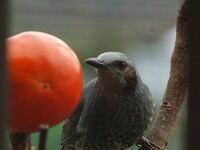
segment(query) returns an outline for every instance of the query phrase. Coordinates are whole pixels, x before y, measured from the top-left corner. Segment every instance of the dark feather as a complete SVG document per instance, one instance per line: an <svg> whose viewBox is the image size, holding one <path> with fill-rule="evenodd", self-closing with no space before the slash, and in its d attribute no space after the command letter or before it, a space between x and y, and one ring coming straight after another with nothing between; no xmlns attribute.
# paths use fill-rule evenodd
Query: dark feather
<svg viewBox="0 0 200 150"><path fill-rule="evenodd" d="M81 114L84 106L85 100L87 98L88 90L90 89L94 89L94 85L95 85L97 79L95 79L91 81L85 86L84 91L82 95L81 101L80 102L76 109L71 116L67 119L66 120L63 127L62 134L60 142L61 145L67 145L69 147L74 147L75 143L80 137L80 136L77 130L77 126L80 119Z"/></svg>
<svg viewBox="0 0 200 150"><path fill-rule="evenodd" d="M89 82L85 87L80 104L78 106L74 112L66 121L63 128L63 131L60 143L63 145L63 150L123 150L133 145L143 136L145 130L146 130L154 112L152 98L151 94L147 86L142 82L140 77L136 70L135 66L132 60L124 54L112 52L108 52L100 55L97 59L88 59L87 62L93 66L101 68L98 71L98 77Z"/></svg>

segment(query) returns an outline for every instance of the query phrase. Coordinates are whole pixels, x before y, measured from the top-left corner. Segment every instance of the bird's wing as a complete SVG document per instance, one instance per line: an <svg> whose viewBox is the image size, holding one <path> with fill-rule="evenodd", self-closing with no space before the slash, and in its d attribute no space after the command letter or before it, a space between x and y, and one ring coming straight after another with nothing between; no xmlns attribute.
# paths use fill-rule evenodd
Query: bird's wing
<svg viewBox="0 0 200 150"><path fill-rule="evenodd" d="M91 90L93 90L97 79L95 78L86 85L83 92L81 100L75 111L73 113L67 120L66 118L65 124L64 124L61 138L60 143L62 145L66 145L68 147L74 147L75 143L79 138L79 133L77 133L77 129L76 129L82 112L83 110L85 101L87 100L88 94L92 92Z"/></svg>

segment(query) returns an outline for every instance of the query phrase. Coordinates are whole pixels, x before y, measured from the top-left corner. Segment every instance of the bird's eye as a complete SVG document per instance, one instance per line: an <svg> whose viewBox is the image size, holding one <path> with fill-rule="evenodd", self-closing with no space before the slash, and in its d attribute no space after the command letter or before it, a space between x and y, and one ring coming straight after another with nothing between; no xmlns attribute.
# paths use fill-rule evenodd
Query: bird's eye
<svg viewBox="0 0 200 150"><path fill-rule="evenodd" d="M127 65L125 62L121 61L117 61L116 64L119 69L125 69Z"/></svg>
<svg viewBox="0 0 200 150"><path fill-rule="evenodd" d="M103 63L103 60L102 59L98 59L99 62L102 63Z"/></svg>

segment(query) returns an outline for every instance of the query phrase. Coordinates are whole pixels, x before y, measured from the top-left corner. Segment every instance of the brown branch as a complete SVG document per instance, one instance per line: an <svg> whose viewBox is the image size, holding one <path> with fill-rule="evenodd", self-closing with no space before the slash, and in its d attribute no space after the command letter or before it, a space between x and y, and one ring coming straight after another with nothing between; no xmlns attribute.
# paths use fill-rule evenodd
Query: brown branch
<svg viewBox="0 0 200 150"><path fill-rule="evenodd" d="M27 150L28 143L28 139L29 135L30 134L26 133L12 132L11 131L9 135L12 146L12 150Z"/></svg>
<svg viewBox="0 0 200 150"><path fill-rule="evenodd" d="M175 127L176 121L184 99L186 93L188 88L189 82L189 44L188 39L189 35L188 26L188 21L189 19L187 15L187 5L185 1L182 6L178 12L177 18L176 35L176 40L173 54L171 58L171 66L170 75L165 93L156 117L154 122L150 133L148 139L157 144L161 147L161 150L164 150L166 147L170 138ZM140 150L145 150L145 148L141 146Z"/></svg>
<svg viewBox="0 0 200 150"><path fill-rule="evenodd" d="M12 132L12 130L9 134L10 139L12 146L11 150L31 150L31 143L30 134L28 133ZM46 146L47 136L49 125L43 124L40 127L40 131L39 146L38 150L46 150Z"/></svg>

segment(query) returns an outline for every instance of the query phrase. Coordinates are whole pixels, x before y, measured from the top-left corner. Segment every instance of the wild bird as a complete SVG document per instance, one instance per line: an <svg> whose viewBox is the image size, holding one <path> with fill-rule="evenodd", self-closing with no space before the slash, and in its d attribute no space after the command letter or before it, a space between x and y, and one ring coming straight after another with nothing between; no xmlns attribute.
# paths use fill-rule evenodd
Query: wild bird
<svg viewBox="0 0 200 150"><path fill-rule="evenodd" d="M142 136L147 128L151 120L154 110L151 93L146 85L142 81L131 58L124 54L117 52L106 52L95 58L90 58L85 60L85 63L89 64L97 69L97 77L92 80L85 86L81 101L74 112L66 121L64 125L60 142L62 146L62 150L123 150L135 144L141 144L150 149L154 146L158 148L159 147Z"/></svg>

